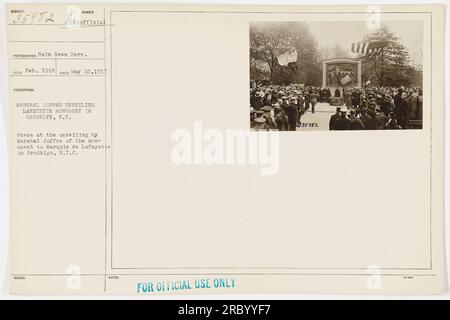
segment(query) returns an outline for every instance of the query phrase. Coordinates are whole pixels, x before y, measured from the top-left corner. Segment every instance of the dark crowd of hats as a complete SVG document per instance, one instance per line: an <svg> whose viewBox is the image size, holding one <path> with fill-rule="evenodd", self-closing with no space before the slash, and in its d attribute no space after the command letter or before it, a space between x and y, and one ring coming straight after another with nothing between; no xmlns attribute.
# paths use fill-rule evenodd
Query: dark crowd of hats
<svg viewBox="0 0 450 320"><path fill-rule="evenodd" d="M315 107L318 102L326 102L336 107L336 113L330 117L329 130L365 130L388 129L417 129L422 128L422 106L423 100L422 89L414 87L408 88L402 87L398 88L390 87L351 88L335 89L333 93L328 88L312 87L306 87L294 84L285 86L277 85L256 86L250 90L250 120L251 128L255 130L266 130L295 131L300 124L302 115L309 111L315 114Z"/></svg>
<svg viewBox="0 0 450 320"><path fill-rule="evenodd" d="M329 88L305 87L298 85L281 86L275 85L268 85L266 86L261 86L251 89L250 94L250 111L251 129L260 130L295 131L300 122L302 116L309 108L314 114L317 102L325 102L332 96Z"/></svg>

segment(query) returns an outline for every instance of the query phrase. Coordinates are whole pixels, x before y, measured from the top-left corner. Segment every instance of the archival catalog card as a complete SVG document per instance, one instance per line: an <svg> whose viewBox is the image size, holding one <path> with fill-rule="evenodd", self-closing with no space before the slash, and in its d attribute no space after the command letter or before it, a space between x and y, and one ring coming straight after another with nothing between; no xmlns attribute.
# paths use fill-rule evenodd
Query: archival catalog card
<svg viewBox="0 0 450 320"><path fill-rule="evenodd" d="M6 13L8 58L12 224L11 255L11 292L17 294L119 294L155 295L164 294L315 293L434 294L444 291L443 190L444 83L444 6L435 5L367 6L254 6L83 5L7 4Z"/></svg>

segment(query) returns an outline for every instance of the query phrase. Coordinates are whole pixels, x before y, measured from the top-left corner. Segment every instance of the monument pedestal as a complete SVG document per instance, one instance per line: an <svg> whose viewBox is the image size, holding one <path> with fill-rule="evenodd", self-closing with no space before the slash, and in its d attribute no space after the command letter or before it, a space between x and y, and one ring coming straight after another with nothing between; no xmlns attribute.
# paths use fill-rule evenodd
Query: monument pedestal
<svg viewBox="0 0 450 320"><path fill-rule="evenodd" d="M362 87L361 78L361 61L359 60L347 58L339 58L337 59L323 60L322 87L326 87L329 88L333 96L336 88L338 88L341 92L341 97L343 93L342 89L346 87Z"/></svg>

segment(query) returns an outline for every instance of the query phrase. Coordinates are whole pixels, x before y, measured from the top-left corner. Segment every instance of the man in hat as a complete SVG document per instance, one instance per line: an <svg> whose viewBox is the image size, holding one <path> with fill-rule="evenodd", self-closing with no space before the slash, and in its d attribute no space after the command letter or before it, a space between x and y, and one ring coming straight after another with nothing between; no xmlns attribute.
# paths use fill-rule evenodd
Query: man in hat
<svg viewBox="0 0 450 320"><path fill-rule="evenodd" d="M423 92L421 88L418 89L417 104L417 111L416 115L418 120L422 120L423 116L422 112L423 110Z"/></svg>
<svg viewBox="0 0 450 320"><path fill-rule="evenodd" d="M372 99L370 104L369 104L367 113L368 113L374 120L376 116L376 110L375 112L376 105L377 105L375 100L373 99Z"/></svg>
<svg viewBox="0 0 450 320"><path fill-rule="evenodd" d="M345 106L349 109L353 106L352 95L351 91L349 89L345 89L343 94L344 98Z"/></svg>
<svg viewBox="0 0 450 320"><path fill-rule="evenodd" d="M288 118L284 110L277 104L276 103L274 108L275 112L275 121L277 125L277 129L280 131L287 131L288 129Z"/></svg>
<svg viewBox="0 0 450 320"><path fill-rule="evenodd" d="M252 107L256 110L258 110L264 106L263 99L261 96L261 94L258 90L255 94L254 98L252 102L253 103Z"/></svg>
<svg viewBox="0 0 450 320"><path fill-rule="evenodd" d="M296 131L296 127L299 120L299 114L297 106L295 104L295 98L291 98L290 102L285 109L286 114L288 117L288 130L291 131Z"/></svg>
<svg viewBox="0 0 450 320"><path fill-rule="evenodd" d="M255 112L254 121L255 121L256 118L260 118L263 117L264 111L262 110L256 110ZM256 123L257 122L253 122L253 125L256 125Z"/></svg>
<svg viewBox="0 0 450 320"><path fill-rule="evenodd" d="M311 113L315 113L315 105L317 104L318 94L317 92L313 91L312 91L309 98L310 99L311 107Z"/></svg>
<svg viewBox="0 0 450 320"><path fill-rule="evenodd" d="M358 108L360 106L360 102L361 94L360 90L357 88L354 92L353 90L352 96L353 106L354 108Z"/></svg>
<svg viewBox="0 0 450 320"><path fill-rule="evenodd" d="M301 93L300 91L298 96L296 96L297 107L299 112L299 115L298 124L300 124L300 121L303 114L304 116L305 112L304 99L302 95L302 91Z"/></svg>
<svg viewBox="0 0 450 320"><path fill-rule="evenodd" d="M276 129L277 127L274 117L272 114L272 107L267 105L260 109L265 112L264 113L262 116L266 119L266 123L268 127L272 129Z"/></svg>
<svg viewBox="0 0 450 320"><path fill-rule="evenodd" d="M289 100L287 96L282 96L282 99L281 97L283 104L281 106L285 111L286 109L286 108L289 104Z"/></svg>
<svg viewBox="0 0 450 320"><path fill-rule="evenodd" d="M402 92L401 97L401 101L398 110L398 122L402 129L407 129L408 127L409 120L411 111L408 94L406 92Z"/></svg>
<svg viewBox="0 0 450 320"><path fill-rule="evenodd" d="M361 96L360 105L360 109L364 108L368 108L368 102L365 96Z"/></svg>
<svg viewBox="0 0 450 320"><path fill-rule="evenodd" d="M270 90L267 90L266 93L265 97L263 101L265 105L270 105L272 104L272 100L273 98Z"/></svg>
<svg viewBox="0 0 450 320"><path fill-rule="evenodd" d="M340 117L337 118L334 123L334 130L350 130L350 121L347 117L346 114L346 110L341 110Z"/></svg>
<svg viewBox="0 0 450 320"><path fill-rule="evenodd" d="M257 124L255 120L257 118L261 117L264 112L265 111L259 110L251 110L250 113L250 128L253 129L255 128Z"/></svg>
<svg viewBox="0 0 450 320"><path fill-rule="evenodd" d="M372 130L376 129L376 123L373 117L368 114L368 109L365 107L361 109L361 114L360 118L364 126L364 129L367 130Z"/></svg>
<svg viewBox="0 0 450 320"><path fill-rule="evenodd" d="M254 126L253 129L257 131L264 130L269 130L269 128L266 124L266 119L263 117L258 117L260 118L255 118L254 122Z"/></svg>
<svg viewBox="0 0 450 320"><path fill-rule="evenodd" d="M256 110L255 113L256 113L256 117L260 117L266 112L263 110Z"/></svg>
<svg viewBox="0 0 450 320"><path fill-rule="evenodd" d="M408 99L409 100L410 110L410 119L416 119L417 117L417 104L418 98L417 100L418 94L418 90L416 89L412 89Z"/></svg>
<svg viewBox="0 0 450 320"><path fill-rule="evenodd" d="M337 88L336 87L334 94L335 97L340 97L341 95L340 90Z"/></svg>
<svg viewBox="0 0 450 320"><path fill-rule="evenodd" d="M305 90L303 94L303 98L305 105L305 113L310 107L310 94L308 90Z"/></svg>
<svg viewBox="0 0 450 320"><path fill-rule="evenodd" d="M360 118L358 117L357 112L356 110L350 110L349 121L350 119L350 130L363 130L364 128L364 126ZM358 108L357 110L359 110Z"/></svg>
<svg viewBox="0 0 450 320"><path fill-rule="evenodd" d="M381 130L379 129L384 129L387 119L386 115L381 111L381 107L379 105L375 107L376 112L375 119L376 125L376 129Z"/></svg>
<svg viewBox="0 0 450 320"><path fill-rule="evenodd" d="M340 114L341 106L337 106L336 109L336 113L331 116L329 122L329 130L335 130L334 127L335 120L339 117L340 117Z"/></svg>
<svg viewBox="0 0 450 320"><path fill-rule="evenodd" d="M383 94L382 97L380 104L381 112L382 112L386 115L388 115L392 110L391 105L391 101L390 96Z"/></svg>
<svg viewBox="0 0 450 320"><path fill-rule="evenodd" d="M328 102L332 95L331 96L331 92L329 88L325 88L325 102Z"/></svg>
<svg viewBox="0 0 450 320"><path fill-rule="evenodd" d="M403 91L400 89L399 88L393 98L394 100L395 109L397 110L397 116L398 114L398 110L399 110L402 98L401 98Z"/></svg>
<svg viewBox="0 0 450 320"><path fill-rule="evenodd" d="M398 123L395 116L394 112L391 112L385 126L385 129L398 129Z"/></svg>

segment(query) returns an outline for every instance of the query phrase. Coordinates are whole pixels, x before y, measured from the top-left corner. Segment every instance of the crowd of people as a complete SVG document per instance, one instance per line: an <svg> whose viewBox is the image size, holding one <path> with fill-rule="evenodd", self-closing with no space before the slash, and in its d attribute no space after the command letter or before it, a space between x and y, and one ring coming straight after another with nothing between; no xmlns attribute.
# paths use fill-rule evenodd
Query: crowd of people
<svg viewBox="0 0 450 320"><path fill-rule="evenodd" d="M317 87L306 87L296 84L283 86L267 84L263 86L256 86L250 90L250 120L252 129L259 130L295 131L301 124L301 117L307 112L316 113L315 107L318 102L326 102L336 107L336 113L329 118L329 130L364 130L387 129L416 129L422 127L422 109L423 97L421 88L413 87L406 88L382 87L350 88L339 88L333 89Z"/></svg>

